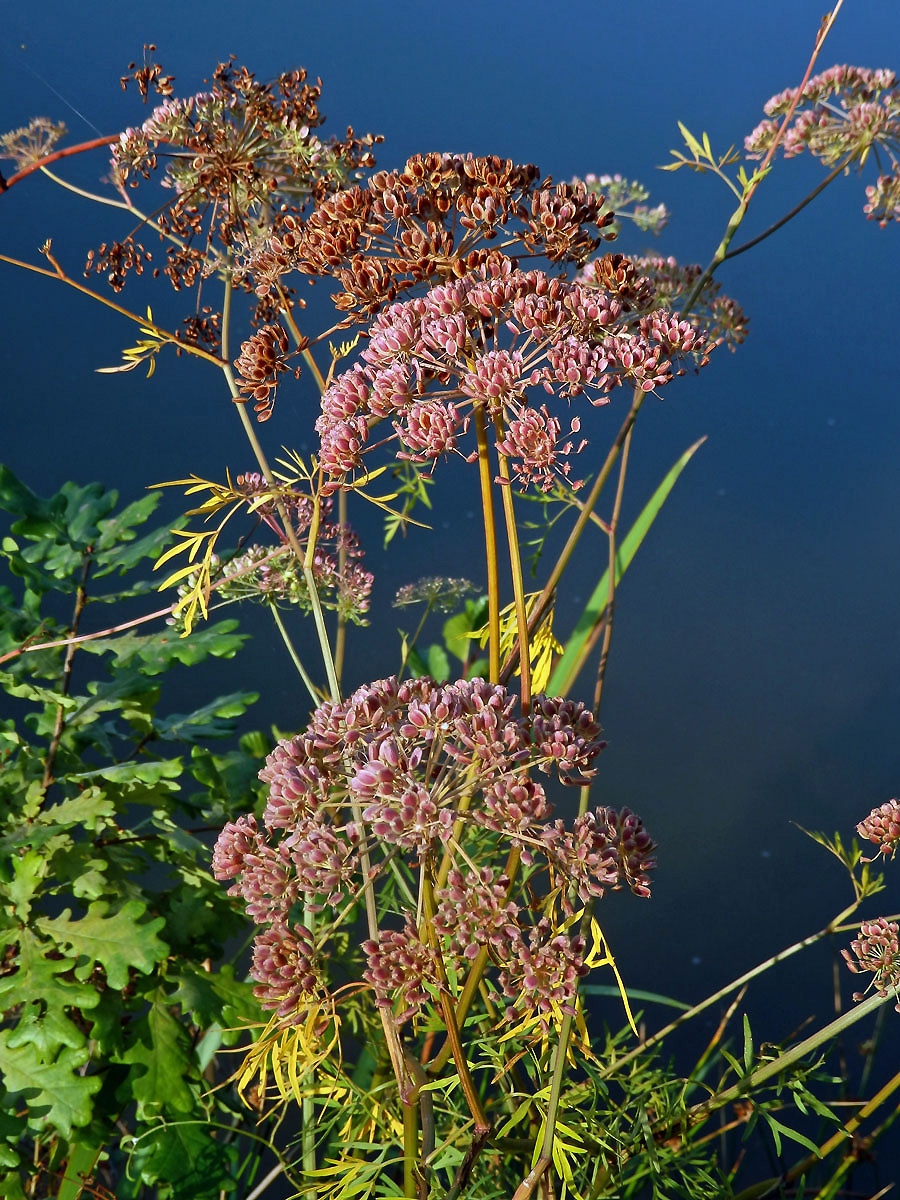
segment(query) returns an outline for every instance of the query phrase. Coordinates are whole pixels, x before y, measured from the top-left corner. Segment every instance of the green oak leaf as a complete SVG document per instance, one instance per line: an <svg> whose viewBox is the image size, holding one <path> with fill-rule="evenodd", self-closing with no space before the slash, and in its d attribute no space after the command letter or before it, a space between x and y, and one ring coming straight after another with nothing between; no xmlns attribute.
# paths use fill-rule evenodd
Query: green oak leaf
<svg viewBox="0 0 900 1200"><path fill-rule="evenodd" d="M182 774L182 766L180 758L149 761L141 760L113 764L88 772L82 772L69 777L74 780L101 779L120 785L154 785L163 780L177 779Z"/></svg>
<svg viewBox="0 0 900 1200"><path fill-rule="evenodd" d="M239 622L226 619L196 630L187 638L181 638L173 629L150 635L125 634L115 638L99 639L82 644L84 649L92 653L101 653L112 649L116 655L109 666L117 669L126 666L136 666L143 674L152 676L167 671L175 661L188 665L203 661L209 656L230 658L235 655L249 635L235 633Z"/></svg>
<svg viewBox="0 0 900 1200"><path fill-rule="evenodd" d="M90 903L85 917L72 919L68 908L58 918L41 918L36 923L41 931L53 937L60 945L79 957L78 975L87 976L98 962L103 966L110 986L120 991L128 984L130 967L146 974L167 957L170 948L155 935L166 922L162 916L142 924L137 923L146 911L146 905L132 898L114 912L109 912L109 904L103 900Z"/></svg>
<svg viewBox="0 0 900 1200"><path fill-rule="evenodd" d="M19 935L18 970L0 979L0 1005L5 1010L20 1004L27 1004L36 998L43 1000L48 1012L52 1009L61 1010L68 1006L81 1010L93 1008L98 1002L99 994L95 989L77 981L59 978L63 974L71 971L77 963L73 958L50 959L44 956L48 953L58 953L58 946L52 942L43 942L28 928L24 928Z"/></svg>
<svg viewBox="0 0 900 1200"><path fill-rule="evenodd" d="M13 877L5 889L6 893L15 913L23 922L27 920L30 913L32 900L39 889L42 879L46 876L49 865L48 857L35 850L28 850L22 855L17 856L11 861Z"/></svg>
<svg viewBox="0 0 900 1200"><path fill-rule="evenodd" d="M218 1196L221 1191L231 1192L237 1188L237 1147L225 1145L213 1136L213 1131L200 1122L177 1121L154 1127L139 1138L131 1156L131 1170L145 1185L170 1184L175 1200L205 1200Z"/></svg>
<svg viewBox="0 0 900 1200"><path fill-rule="evenodd" d="M149 1112L158 1113L161 1108L182 1113L190 1112L194 1106L194 1093L186 1079L194 1065L190 1041L185 1029L172 1014L158 992L147 1014L133 1024L135 1040L118 1061L143 1070L131 1072L128 1082L129 1091L145 1114Z"/></svg>
<svg viewBox="0 0 900 1200"><path fill-rule="evenodd" d="M124 1051L123 1014L123 1000L121 993L106 988L99 996L98 1002L89 1015L91 1026L91 1037L96 1042L100 1054L109 1058L116 1058Z"/></svg>
<svg viewBox="0 0 900 1200"><path fill-rule="evenodd" d="M169 1003L177 1003L185 1015L190 1015L192 1021L201 1029L208 1029L215 1021L225 1027L234 1026L242 1019L259 1021L259 1006L253 995L252 983L235 979L233 966L226 964L216 973L208 972L184 960L176 977L177 987L167 998Z"/></svg>
<svg viewBox="0 0 900 1200"><path fill-rule="evenodd" d="M43 825L52 825L57 828L81 827L93 831L105 825L107 820L113 818L115 813L115 804L98 787L89 787L76 796L65 800L41 811L35 822Z"/></svg>
<svg viewBox="0 0 900 1200"><path fill-rule="evenodd" d="M12 1049L28 1043L33 1044L39 1051L44 1060L51 1060L63 1045L76 1049L84 1045L86 1040L84 1033L59 1008L50 1008L42 1014L42 1001L39 997L26 1006L17 1024L8 1036L7 1045Z"/></svg>
<svg viewBox="0 0 900 1200"><path fill-rule="evenodd" d="M78 1074L78 1070L88 1062L90 1055L87 1048L64 1048L53 1062L44 1062L34 1044L28 1043L12 1048L8 1043L11 1030L5 1030L0 1035L0 1063L6 1088L13 1093L24 1092L29 1094L26 1099L32 1118L37 1118L42 1128L50 1123L65 1139L70 1139L73 1127L87 1126L92 1118L92 1097L102 1086L101 1077Z"/></svg>
<svg viewBox="0 0 900 1200"><path fill-rule="evenodd" d="M22 1182L18 1172L11 1172L0 1177L0 1195L5 1200L27 1200ZM0 1151L0 1167L17 1166L20 1160L18 1155L8 1147L3 1147ZM7 1161L7 1155L15 1156L12 1162Z"/></svg>

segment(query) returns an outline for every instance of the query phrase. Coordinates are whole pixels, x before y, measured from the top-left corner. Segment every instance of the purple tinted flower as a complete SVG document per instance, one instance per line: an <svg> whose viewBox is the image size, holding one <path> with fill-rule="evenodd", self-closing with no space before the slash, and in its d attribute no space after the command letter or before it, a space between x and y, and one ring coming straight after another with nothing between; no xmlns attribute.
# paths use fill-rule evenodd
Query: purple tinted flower
<svg viewBox="0 0 900 1200"><path fill-rule="evenodd" d="M287 846L283 843L276 849L264 843L259 843L256 848L245 855L244 868L237 884L232 893L238 892L244 900L248 915L256 922L284 921L298 896L297 883L293 877L292 866Z"/></svg>
<svg viewBox="0 0 900 1200"><path fill-rule="evenodd" d="M367 965L362 977L374 988L377 1006L391 1008L399 1001L398 1022L403 1023L418 1015L429 997L424 983L438 984L434 953L428 945L420 940L414 923L408 918L402 931L381 930L377 940L366 940L361 947L367 958Z"/></svg>
<svg viewBox="0 0 900 1200"><path fill-rule="evenodd" d="M650 391L684 372L682 362L706 363L707 335L668 310L653 307L653 291L647 279L633 280L619 255L614 275L622 297L607 294L598 282L592 287L513 268L508 259L493 260L452 283L440 284L425 296L389 306L375 319L361 362L335 379L323 396L317 426L321 441L321 459L331 490L344 486L347 477L362 469L372 426L388 416L399 444L398 456L428 463L454 450L469 459L476 451L462 448L473 410L483 411L520 484L549 487L554 474L569 475L568 455L582 451L586 441L559 443L562 418L547 407L547 394L565 402L584 393L594 406L606 405L611 390L624 384ZM529 398L539 388L542 405ZM540 219L553 217L553 204Z"/></svg>
<svg viewBox="0 0 900 1200"><path fill-rule="evenodd" d="M589 970L584 964L586 944L581 936L553 932L550 921L544 917L531 931L527 940L521 939L515 953L500 973L499 982L504 994L514 1002L506 1014L508 1020L514 1021L524 1016L538 1015L544 1028L550 1025L548 1018L559 1013L575 1015L578 982Z"/></svg>
<svg viewBox="0 0 900 1200"><path fill-rule="evenodd" d="M856 828L861 837L878 844L879 853L885 857L893 858L900 843L900 801L892 799L879 807L872 810L868 817L859 823Z"/></svg>
<svg viewBox="0 0 900 1200"><path fill-rule="evenodd" d="M254 943L251 976L259 982L253 991L263 1008L274 1009L279 1017L297 1017L301 1015L306 1001L314 997L320 986L317 955L311 934L301 925L290 930L278 924L258 935Z"/></svg>
<svg viewBox="0 0 900 1200"><path fill-rule="evenodd" d="M535 696L532 703L531 734L533 742L545 760L544 770L555 768L562 782L577 785L585 783L597 771L592 762L607 744L599 738L600 729L592 715L582 703L564 699Z"/></svg>
<svg viewBox="0 0 900 1200"><path fill-rule="evenodd" d="M844 949L842 953L850 970L856 973L872 973L873 977L870 986L882 997L887 996L891 990L896 994L900 984L900 945L898 941L898 924L879 917L876 921L861 924L858 938L851 943L850 950ZM858 1002L864 998L864 993L854 993L853 999ZM900 1011L900 1001L895 1007Z"/></svg>
<svg viewBox="0 0 900 1200"><path fill-rule="evenodd" d="M215 879L224 880L237 876L244 868L245 859L247 854L258 847L260 840L255 816L240 816L236 822L227 822L217 839L213 852L212 867Z"/></svg>
<svg viewBox="0 0 900 1200"><path fill-rule="evenodd" d="M496 959L506 962L521 939L517 923L520 908L506 898L510 880L503 876L495 880L491 868L484 867L479 872L451 869L445 887L436 890L435 897L438 903L434 924L439 934L449 939L451 951L465 959L474 959L482 946L490 946Z"/></svg>

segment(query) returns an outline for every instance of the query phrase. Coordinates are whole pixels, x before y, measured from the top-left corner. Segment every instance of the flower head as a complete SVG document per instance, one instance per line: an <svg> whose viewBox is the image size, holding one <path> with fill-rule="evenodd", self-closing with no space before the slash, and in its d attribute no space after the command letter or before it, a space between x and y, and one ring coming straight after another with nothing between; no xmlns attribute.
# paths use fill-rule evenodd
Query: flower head
<svg viewBox="0 0 900 1200"><path fill-rule="evenodd" d="M607 404L610 392L622 384L650 391L684 372L684 363L705 364L707 335L667 310L652 307L653 293L626 271L621 288L628 300L594 286L566 282L539 271L520 271L504 259L435 288L420 298L390 305L374 320L361 362L337 377L324 394L316 427L321 439L320 462L334 489L363 467L372 428L389 419L398 443L397 456L427 463L452 452L471 458L475 449L465 444L473 411L481 410L488 428L497 429L497 445L523 489L532 484L549 491L557 475L569 477L571 456L584 449L581 416L560 417L548 407L548 395L565 405L584 394L594 407Z"/></svg>
<svg viewBox="0 0 900 1200"><path fill-rule="evenodd" d="M870 984L880 996L885 997L892 991L896 994L900 985L900 945L898 941L898 924L879 917L876 921L862 923L858 938L851 942L850 950L843 949L842 953L850 970L856 973L870 973L874 976ZM854 1000L859 1001L864 998L864 993L854 993ZM900 1000L895 1007L900 1011Z"/></svg>
<svg viewBox="0 0 900 1200"><path fill-rule="evenodd" d="M302 226L294 217L286 218L276 236L249 252L242 267L255 279L258 293L265 294L290 270L339 280L335 306L348 315L344 323L368 317L422 283L450 282L508 253L518 256L542 255L552 262L583 262L610 233L613 216L602 198L581 182L553 185L532 165L521 166L500 158L431 153L410 158L401 171L377 171L364 186L350 187L326 199Z"/></svg>
<svg viewBox="0 0 900 1200"><path fill-rule="evenodd" d="M774 142L782 123L780 119L797 103L779 146L787 158L806 151L831 167L844 159L863 165L871 152L885 155L892 165L892 171L882 172L875 187L867 189L866 215L883 225L896 216L897 198L893 178L898 167L897 147L900 136L900 89L893 71L837 65L809 79L802 89L791 88L772 97L764 106L767 116L744 141L749 158L763 158Z"/></svg>
<svg viewBox="0 0 900 1200"><path fill-rule="evenodd" d="M263 237L277 239L286 223L297 217L310 202L319 203L331 192L357 178L362 168L374 165L371 147L381 139L366 135L358 139L350 128L343 140L320 137L317 131L324 119L319 110L321 84L309 82L303 69L283 73L270 83L259 82L252 73L230 61L219 64L205 90L185 98L172 97L171 77L162 76L156 64L145 65L133 74L145 99L151 84L165 97L141 125L124 130L112 151L112 180L120 191L157 176L169 199L153 217L166 246L165 261L155 270L167 275L176 291L191 286L204 275L230 263L235 245L258 244ZM107 274L115 291L123 287L128 273L150 257L130 236L89 256L86 270ZM274 313L266 301L258 307L257 320L264 324ZM239 276L234 283L253 291ZM247 379L261 387L261 379Z"/></svg>
<svg viewBox="0 0 900 1200"><path fill-rule="evenodd" d="M871 811L868 816L855 827L861 837L877 844L879 853L885 857L893 858L900 843L900 801L892 799Z"/></svg>
<svg viewBox="0 0 900 1200"><path fill-rule="evenodd" d="M312 982L343 907L369 887L388 887L402 867L437 877L437 860L447 858L446 874L435 882L431 910L399 904L402 927L372 929L362 948L361 980L372 988L377 1006L391 1009L400 1022L418 1017L447 972L460 972L486 948L517 1013L544 1021L571 1010L584 966L584 941L559 930L545 914L530 928L537 873L548 870L564 911L573 911L568 894L586 899L626 885L645 896L653 844L633 814L602 809L567 826L552 817L552 806L536 774L570 783L588 778L603 744L594 717L576 702L539 697L525 716L516 716L516 698L504 687L478 679L439 684L425 677L401 682L393 677L362 686L345 701L319 705L304 731L277 744L259 775L270 790L261 823L249 815L228 824L219 836L213 856L214 873L244 900L249 915L268 932L258 934L255 972L266 1004L287 1014L322 983ZM473 859L486 841L518 848L529 873L525 902L515 899L512 881ZM320 916L315 939L295 928L297 905ZM389 912L397 914L398 898L390 888Z"/></svg>

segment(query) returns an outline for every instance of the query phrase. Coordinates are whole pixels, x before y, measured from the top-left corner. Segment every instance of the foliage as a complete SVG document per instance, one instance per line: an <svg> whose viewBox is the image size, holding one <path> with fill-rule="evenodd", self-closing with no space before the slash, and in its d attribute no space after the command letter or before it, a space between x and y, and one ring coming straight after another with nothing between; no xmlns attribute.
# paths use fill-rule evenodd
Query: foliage
<svg viewBox="0 0 900 1200"><path fill-rule="evenodd" d="M210 657L233 658L245 640L232 621L220 622L185 644L167 625L158 633L73 641L84 609L102 612L150 589L138 570L167 543L167 529L145 531L158 497L154 495L119 508L115 491L69 483L48 500L38 497L6 467L0 469L0 505L13 519L1 546L10 581L0 587L0 649L3 684L14 708L0 728L0 888L4 952L0 978L0 1068L3 1078L3 1194L55 1194L70 1156L100 1183L119 1177L124 1196L152 1183L159 1197L211 1196L234 1188L241 1160L237 1133L252 1121L228 1091L208 1092L218 1070L216 1055L257 1012L250 990L223 954L242 937L244 922L209 874L206 834L253 794L261 737L248 732L234 745L236 725L256 697L244 691L219 696L186 713L170 711L186 666L197 667ZM215 1134L216 1122L232 1130L226 1140Z"/></svg>

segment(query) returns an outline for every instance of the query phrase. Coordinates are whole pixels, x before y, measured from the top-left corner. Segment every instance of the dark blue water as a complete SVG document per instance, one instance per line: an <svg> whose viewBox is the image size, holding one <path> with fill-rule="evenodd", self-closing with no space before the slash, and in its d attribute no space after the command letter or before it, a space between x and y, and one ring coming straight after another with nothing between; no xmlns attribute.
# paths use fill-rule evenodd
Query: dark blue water
<svg viewBox="0 0 900 1200"><path fill-rule="evenodd" d="M879 229L862 217L865 179L840 179L789 227L723 269L718 278L751 316L750 338L735 356L720 349L702 376L680 380L645 405L635 436L625 518L632 517L685 446L707 435L621 588L603 715L609 739L597 801L637 808L660 842L660 868L652 902L613 898L603 916L628 983L694 1000L825 921L851 898L839 866L792 824L851 835L856 821L900 790L900 556L897 335L900 288L900 228ZM706 262L733 206L730 193L712 177L654 172L678 143L677 118L722 151L757 125L767 96L801 79L823 8L821 0L731 5L705 0L681 7L656 2L608 7L577 0L562 5L392 4L159 4L142 11L105 0L77 13L59 3L5 11L0 63L0 125L10 129L38 113L66 121L78 141L140 122L146 113L116 82L145 41L155 40L180 95L196 91L217 60L233 52L263 79L300 64L323 79L327 131L382 132L379 165L389 167L430 149L494 153L535 163L559 180L593 171L641 178L673 214L659 241L625 231L619 248ZM95 375L135 341L132 326L55 285L2 267L3 459L41 491L70 478L102 480L131 498L146 483L194 472L213 478L251 466L235 415L215 373L193 362L161 362L155 377ZM397 663L393 588L429 570L483 579L474 478L441 466L436 487L435 536L415 533L385 556L372 513L354 511L376 575L375 635L351 638L347 684L390 673ZM88 247L123 230L116 217L35 178L0 198L2 250L34 260L45 237L76 275ZM894 0L871 0L843 11L819 62L900 68L900 12ZM831 969L822 955L758 988L754 1011L760 1034L777 1040L809 1013L828 1016ZM263 691L256 721L291 728L304 718L304 701L266 625L259 624L252 651L239 660L240 685ZM760 191L744 230L760 232L821 180L822 168L803 159L781 164ZM265 444L311 450L315 396L284 391ZM557 613L564 633L603 567L607 548L595 542ZM165 289L128 288L126 302L176 321L182 310ZM106 167L103 154L59 167L66 177L91 187ZM885 897L868 910L872 916L900 907L896 865ZM620 396L601 414L612 437L628 401Z"/></svg>

